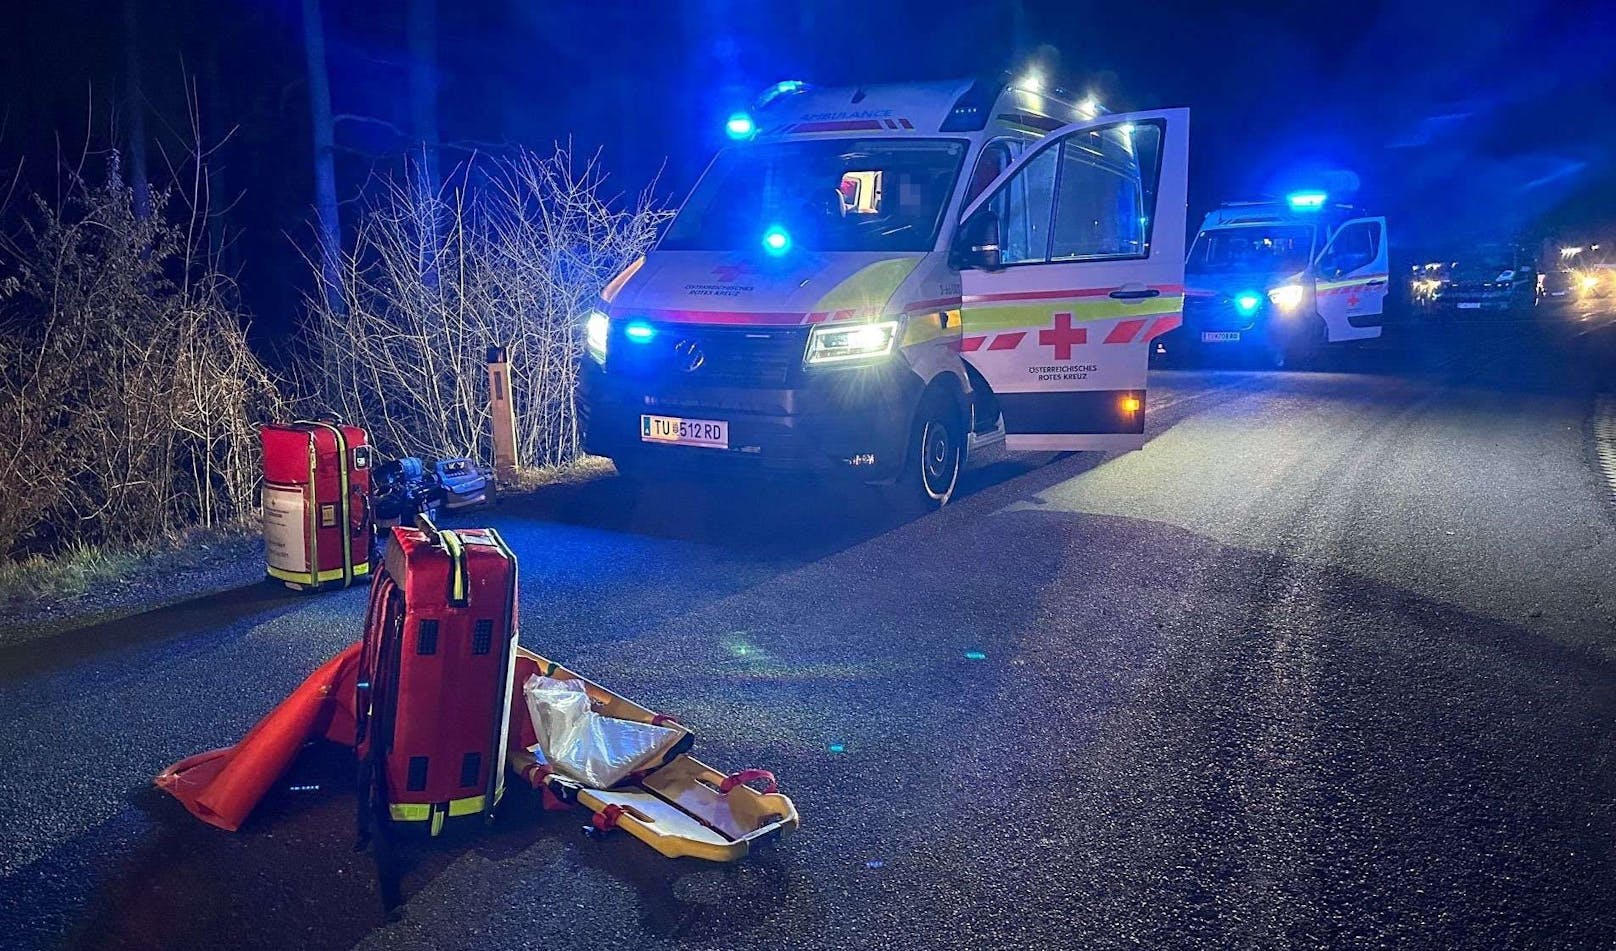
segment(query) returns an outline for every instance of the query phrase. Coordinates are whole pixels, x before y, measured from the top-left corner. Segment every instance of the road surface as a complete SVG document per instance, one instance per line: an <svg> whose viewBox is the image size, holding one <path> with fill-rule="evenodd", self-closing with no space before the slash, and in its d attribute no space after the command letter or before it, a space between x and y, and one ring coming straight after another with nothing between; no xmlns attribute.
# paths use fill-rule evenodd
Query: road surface
<svg viewBox="0 0 1616 951"><path fill-rule="evenodd" d="M364 591L299 597L263 585L0 651L0 946L487 948L1611 947L1616 941L1616 520L1597 441L1601 388L1613 385L1605 338L1579 332L1521 348L1521 326L1479 333L1459 353L1424 347L1416 357L1371 351L1330 372L1167 371L1152 378L1149 446L1139 454L999 460L972 471L956 504L913 522L884 516L868 493L800 488L714 493L688 486L636 497L613 479L554 489L487 514L522 557L522 642L695 727L700 757L721 767L770 766L803 813L800 832L736 867L665 861L629 837L585 838L582 813L543 813L525 793L512 793L496 832L411 848L398 909L383 911L372 857L353 851L351 768L339 751L313 749L238 835L207 828L149 785L152 774L180 756L233 741L310 670L358 636Z"/></svg>

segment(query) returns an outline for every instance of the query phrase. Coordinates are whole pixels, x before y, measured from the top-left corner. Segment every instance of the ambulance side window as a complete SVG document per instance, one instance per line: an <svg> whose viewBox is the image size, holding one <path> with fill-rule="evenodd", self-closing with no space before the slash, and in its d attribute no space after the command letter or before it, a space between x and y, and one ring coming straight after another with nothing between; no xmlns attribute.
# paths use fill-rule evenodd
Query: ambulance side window
<svg viewBox="0 0 1616 951"><path fill-rule="evenodd" d="M1010 164L1011 156L1008 144L1002 140L986 144L979 154L977 162L967 186L961 207L967 207L991 184L997 179Z"/></svg>
<svg viewBox="0 0 1616 951"><path fill-rule="evenodd" d="M1049 242L1049 227L1053 212L1056 169L1060 148L1048 148L1029 162L1007 182L993 200L992 205L1000 220L1001 261L1004 265L1047 261Z"/></svg>
<svg viewBox="0 0 1616 951"><path fill-rule="evenodd" d="M1345 274L1367 266L1378 258L1380 230L1375 222L1358 222L1344 226L1335 236L1318 262L1317 271L1327 275Z"/></svg>
<svg viewBox="0 0 1616 951"><path fill-rule="evenodd" d="M1052 260L1144 257L1148 252L1151 218L1153 213L1162 127L1154 122L1104 127L1067 136L1061 143L1054 226L1050 254Z"/></svg>

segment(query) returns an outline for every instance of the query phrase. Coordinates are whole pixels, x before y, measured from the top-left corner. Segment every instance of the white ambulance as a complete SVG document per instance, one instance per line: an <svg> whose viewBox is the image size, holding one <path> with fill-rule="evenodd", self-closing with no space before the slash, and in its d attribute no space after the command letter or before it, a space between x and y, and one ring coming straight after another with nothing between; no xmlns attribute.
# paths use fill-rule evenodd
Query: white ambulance
<svg viewBox="0 0 1616 951"><path fill-rule="evenodd" d="M1348 205L1331 202L1324 191L1300 191L1289 194L1284 201L1229 203L1207 214L1191 247L1185 266L1187 295L1182 329L1163 343L1167 350L1254 348L1277 366L1310 356L1322 344L1380 337L1389 277L1385 218L1360 216Z"/></svg>
<svg viewBox="0 0 1616 951"><path fill-rule="evenodd" d="M718 154L651 252L611 281L587 323L579 402L585 446L636 479L667 471L836 474L896 486L898 495L933 507L949 500L967 452L1000 440L1013 450L1128 450L1143 445L1149 341L1179 324L1183 290L1188 112L1180 109L1120 115L1042 91L1030 82L964 81L822 89L782 82L726 126L733 143Z"/></svg>

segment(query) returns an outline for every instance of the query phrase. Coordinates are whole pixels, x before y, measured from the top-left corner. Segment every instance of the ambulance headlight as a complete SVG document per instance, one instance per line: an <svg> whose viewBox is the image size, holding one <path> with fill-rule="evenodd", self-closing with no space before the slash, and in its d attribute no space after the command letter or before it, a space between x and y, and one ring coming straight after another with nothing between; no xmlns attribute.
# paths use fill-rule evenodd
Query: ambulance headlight
<svg viewBox="0 0 1616 951"><path fill-rule="evenodd" d="M607 314L597 310L590 313L585 323L585 347L587 352L596 362L604 364L606 357L610 324Z"/></svg>
<svg viewBox="0 0 1616 951"><path fill-rule="evenodd" d="M1305 288L1299 284L1286 284L1268 291L1268 299L1283 312L1291 312L1299 308L1305 295Z"/></svg>
<svg viewBox="0 0 1616 951"><path fill-rule="evenodd" d="M891 353L899 337L900 322L895 320L874 323L817 325L811 330L804 362L812 365L877 358Z"/></svg>

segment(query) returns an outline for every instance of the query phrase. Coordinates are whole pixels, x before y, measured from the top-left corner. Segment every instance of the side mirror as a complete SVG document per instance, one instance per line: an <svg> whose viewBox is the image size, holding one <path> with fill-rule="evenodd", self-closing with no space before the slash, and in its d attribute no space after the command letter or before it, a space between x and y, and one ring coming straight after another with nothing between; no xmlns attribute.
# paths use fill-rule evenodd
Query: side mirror
<svg viewBox="0 0 1616 951"><path fill-rule="evenodd" d="M964 224L956 234L950 257L950 264L957 270L974 269L988 271L1002 270L999 221L996 213L990 209L983 209Z"/></svg>

